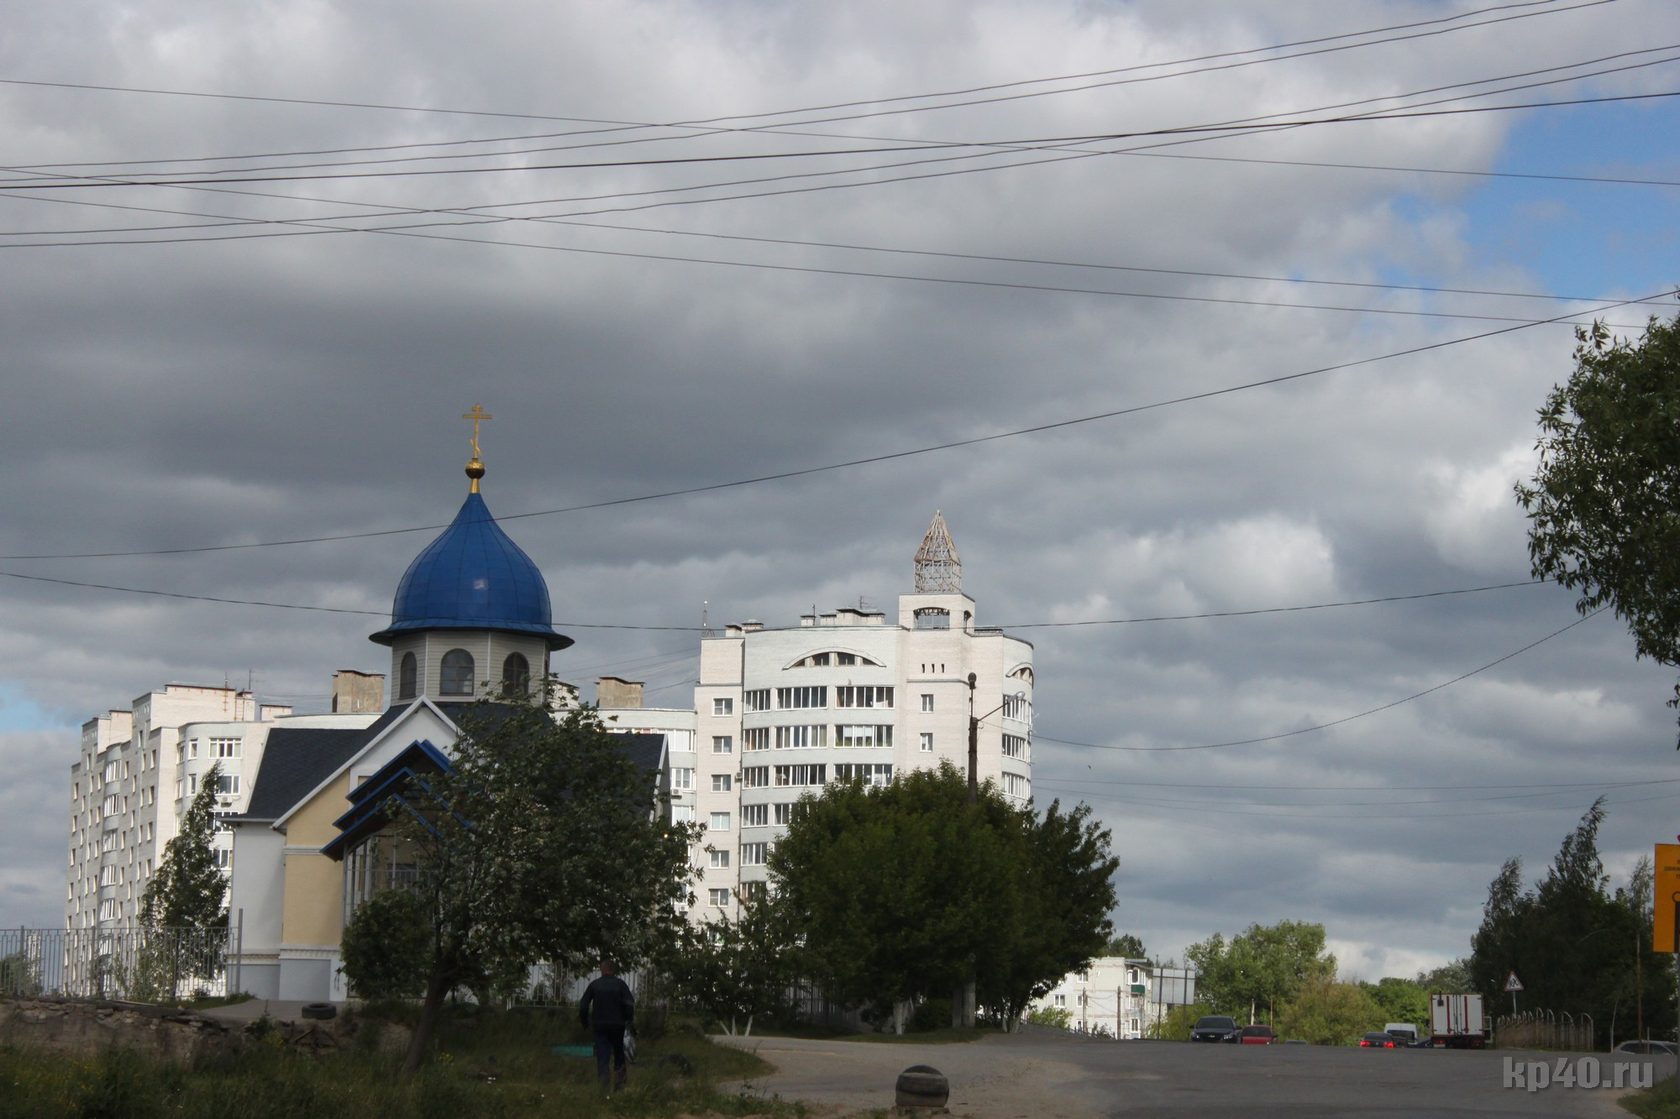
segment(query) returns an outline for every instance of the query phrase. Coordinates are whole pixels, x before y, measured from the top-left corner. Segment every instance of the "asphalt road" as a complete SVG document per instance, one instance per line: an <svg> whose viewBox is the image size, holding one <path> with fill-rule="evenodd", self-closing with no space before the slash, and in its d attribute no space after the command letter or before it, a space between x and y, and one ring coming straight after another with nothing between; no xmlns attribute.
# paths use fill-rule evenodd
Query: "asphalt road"
<svg viewBox="0 0 1680 1119"><path fill-rule="evenodd" d="M1447 1117L1626 1117L1614 1101L1621 1092L1585 1083L1675 1076L1674 1059L1517 1051L1369 1050L1293 1046L1245 1047L1180 1043L1098 1041L1049 1031L1014 1035L989 1035L977 1042L938 1045L768 1038L718 1038L722 1042L756 1050L777 1072L744 1085L748 1092L810 1102L842 1115L892 1107L896 1073L913 1064L932 1065L951 1081L950 1112L959 1119L1099 1119L1110 1116L1202 1116L1287 1117L1378 1116L1396 1119Z"/></svg>

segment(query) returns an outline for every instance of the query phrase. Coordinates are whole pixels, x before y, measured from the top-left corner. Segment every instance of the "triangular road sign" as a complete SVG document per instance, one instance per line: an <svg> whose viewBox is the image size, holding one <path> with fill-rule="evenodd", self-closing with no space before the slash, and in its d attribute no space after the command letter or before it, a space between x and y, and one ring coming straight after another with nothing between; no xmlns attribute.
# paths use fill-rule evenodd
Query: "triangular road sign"
<svg viewBox="0 0 1680 1119"><path fill-rule="evenodd" d="M1518 992L1524 989L1522 984L1513 970L1509 974L1503 989L1508 992Z"/></svg>

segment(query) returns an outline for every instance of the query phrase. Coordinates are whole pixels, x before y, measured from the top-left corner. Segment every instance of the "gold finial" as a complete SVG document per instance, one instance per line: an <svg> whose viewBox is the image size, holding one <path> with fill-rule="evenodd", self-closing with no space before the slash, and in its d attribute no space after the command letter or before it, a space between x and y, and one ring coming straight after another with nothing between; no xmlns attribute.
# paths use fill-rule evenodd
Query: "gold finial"
<svg viewBox="0 0 1680 1119"><path fill-rule="evenodd" d="M479 480L485 475L485 467L480 457L479 436L480 422L494 418L491 414L485 412L480 404L475 403L471 411L462 415L462 419L470 419L473 423L473 432L471 440L472 457L464 470L470 480L469 493L479 493Z"/></svg>

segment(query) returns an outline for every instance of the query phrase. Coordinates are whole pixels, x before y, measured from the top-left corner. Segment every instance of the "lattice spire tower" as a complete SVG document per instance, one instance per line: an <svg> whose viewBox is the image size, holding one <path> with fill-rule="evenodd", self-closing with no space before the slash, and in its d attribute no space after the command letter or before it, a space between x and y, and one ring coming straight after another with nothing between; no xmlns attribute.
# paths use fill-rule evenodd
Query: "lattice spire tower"
<svg viewBox="0 0 1680 1119"><path fill-rule="evenodd" d="M914 562L914 588L917 593L961 592L962 567L960 558L941 512L937 510L916 554Z"/></svg>

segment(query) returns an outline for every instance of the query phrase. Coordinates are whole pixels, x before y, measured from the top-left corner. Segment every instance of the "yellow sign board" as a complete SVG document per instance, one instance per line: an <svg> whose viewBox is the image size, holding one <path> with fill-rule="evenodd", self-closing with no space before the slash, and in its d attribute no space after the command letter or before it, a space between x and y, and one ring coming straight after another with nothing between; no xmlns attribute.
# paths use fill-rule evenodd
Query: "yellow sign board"
<svg viewBox="0 0 1680 1119"><path fill-rule="evenodd" d="M1680 844L1656 844L1654 857L1655 873L1653 907L1653 951L1664 953L1680 952L1680 885Z"/></svg>

